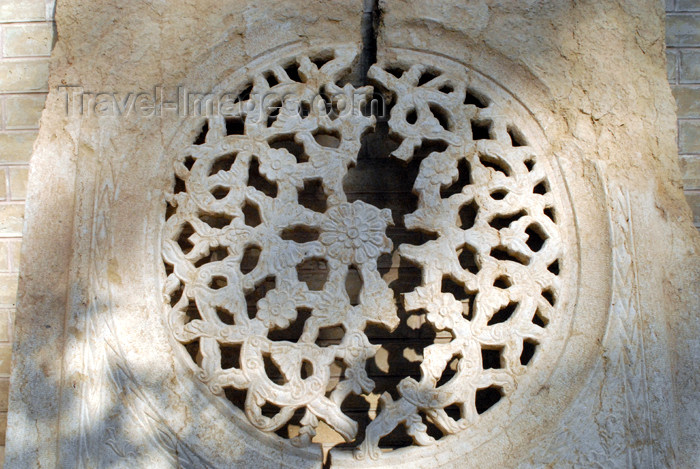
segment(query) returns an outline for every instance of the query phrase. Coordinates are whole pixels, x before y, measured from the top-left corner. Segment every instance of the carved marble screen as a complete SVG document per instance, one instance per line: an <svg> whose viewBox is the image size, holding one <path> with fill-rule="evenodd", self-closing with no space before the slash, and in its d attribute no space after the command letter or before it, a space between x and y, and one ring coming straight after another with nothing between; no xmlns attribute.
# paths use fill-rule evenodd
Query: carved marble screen
<svg viewBox="0 0 700 469"><path fill-rule="evenodd" d="M697 257L680 254L692 231L663 160L672 144L670 94L663 84L662 54L652 45L643 53L627 47L629 17L639 18L658 37L651 0L625 13L609 8L597 34L621 48L620 62L646 70L648 81L636 82L608 61L592 35L575 46L553 26L573 16L580 35L591 13L585 7L493 2L446 10L433 3L412 7L390 0L364 15L378 20L366 35L346 18L362 19L360 3L319 4L317 13L295 3L265 9L240 1L241 15L221 15L178 3L175 9L127 9L117 27L136 44L159 24L155 49L132 47L113 53L134 66L124 71L109 61L96 34L95 64L85 59L77 31L64 35L54 59L53 84L33 165L34 205L30 204L8 441L8 467L546 467L683 467L694 455L677 431L683 400L675 398L673 386L688 386L668 334L683 342L673 311L691 311ZM72 79L83 89L112 86L118 104L132 86L144 90L155 84L153 114L106 113L99 102L86 112L70 114ZM58 11L58 24L87 26L92 15L76 5ZM195 116L169 112L165 104L187 107ZM663 253L668 270L651 261Z"/></svg>
<svg viewBox="0 0 700 469"><path fill-rule="evenodd" d="M481 415L502 398L524 400L547 380L548 364L556 361L566 338L576 280L576 242L566 190L539 128L510 94L475 71L434 55L395 49L386 63L372 65L365 87L345 82L358 58L358 47L340 46L298 51L283 49L252 64L246 77L226 87L242 92L231 115L205 120L192 143L177 152L162 241L165 267L166 320L172 336L192 357L188 362L212 395L227 396L256 428L290 438L293 445L308 446L321 422L356 450L356 458L380 458L380 439L387 435L387 449L406 442L391 433L398 427L418 445L433 445L436 440L481 424ZM383 181L372 193L372 178ZM414 368L402 355L413 354Z"/></svg>

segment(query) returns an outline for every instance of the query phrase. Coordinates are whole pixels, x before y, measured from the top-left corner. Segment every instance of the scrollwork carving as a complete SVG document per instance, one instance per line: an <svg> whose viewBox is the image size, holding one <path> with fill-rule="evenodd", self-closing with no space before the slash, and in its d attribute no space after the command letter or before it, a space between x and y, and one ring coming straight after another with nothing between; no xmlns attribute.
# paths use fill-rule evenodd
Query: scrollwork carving
<svg viewBox="0 0 700 469"><path fill-rule="evenodd" d="M171 304L168 321L175 338L190 350L202 379L216 395L231 389L245 392L244 413L253 425L264 431L275 431L299 414L301 429L294 443L308 445L321 419L348 442L358 436L358 425L341 407L348 395L370 393L375 385L364 367L380 348L365 335L368 324L392 330L400 323L393 292L379 274L378 257L394 252L421 268L421 284L402 297L405 311L425 310L428 324L453 338L424 348L420 379L406 377L397 386L398 399L382 394L379 413L366 428L355 457L378 457L380 439L402 424L417 445L435 442L433 427L446 436L476 423L479 415L479 393L488 392L494 402L516 388L550 322L557 320L557 297L562 287L558 271L566 256L556 215L560 209L538 149L509 118L509 99L480 92L463 66L449 69L402 59L370 67L369 85L356 87L344 81L356 58L355 48L339 47L281 59L278 64L251 76L247 87L242 85L241 117L209 117L199 141L184 150L175 163L176 188L170 196L163 238L163 257L167 270L166 292ZM403 218L405 229L434 234L426 243L393 245L386 232L393 223L391 210L358 200L349 202L342 181L357 159L362 136L373 131L378 118L358 110L378 92L387 98L390 110L389 131L400 143L391 158L410 163L424 144L438 141L437 149L422 156L412 190L418 197L418 208ZM357 270L363 285L356 302L349 297L344 284L351 268ZM319 281L304 281L298 272L306 262L316 263ZM303 319L298 337L274 340L275 334L293 329ZM333 329L340 334L335 344L323 344L322 332ZM301 194L314 183L321 195L310 202ZM337 383L332 383L330 367L339 362L344 371ZM261 96L286 96L267 108Z"/></svg>

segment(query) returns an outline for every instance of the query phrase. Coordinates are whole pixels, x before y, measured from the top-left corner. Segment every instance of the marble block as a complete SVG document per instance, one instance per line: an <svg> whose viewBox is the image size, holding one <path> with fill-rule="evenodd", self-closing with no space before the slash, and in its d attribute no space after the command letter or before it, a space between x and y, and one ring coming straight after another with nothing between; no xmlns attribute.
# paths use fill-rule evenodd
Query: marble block
<svg viewBox="0 0 700 469"><path fill-rule="evenodd" d="M666 78L663 5L655 1L538 2L484 0L464 3L429 1L227 2L67 2L56 7L58 39L51 57L50 90L31 162L11 382L5 467L12 468L450 467L680 467L700 465L698 398L700 240L683 195L677 157L674 101Z"/></svg>

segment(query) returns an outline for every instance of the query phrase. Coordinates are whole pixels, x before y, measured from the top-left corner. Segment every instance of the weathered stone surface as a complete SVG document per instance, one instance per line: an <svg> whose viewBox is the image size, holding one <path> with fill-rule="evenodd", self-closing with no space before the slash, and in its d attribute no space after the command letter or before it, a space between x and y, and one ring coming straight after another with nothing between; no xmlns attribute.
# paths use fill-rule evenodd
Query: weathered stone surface
<svg viewBox="0 0 700 469"><path fill-rule="evenodd" d="M693 86L677 86L673 87L673 93L678 104L678 117L695 119L700 118L700 86L691 85Z"/></svg>
<svg viewBox="0 0 700 469"><path fill-rule="evenodd" d="M681 121L679 124L679 152L687 154L700 153L700 120L696 121Z"/></svg>
<svg viewBox="0 0 700 469"><path fill-rule="evenodd" d="M5 163L28 163L32 150L32 146L37 136L37 131L0 133L0 162Z"/></svg>
<svg viewBox="0 0 700 469"><path fill-rule="evenodd" d="M700 35L698 26L700 26L700 14L676 14L669 15L666 41L669 45L676 46L696 46L700 45Z"/></svg>
<svg viewBox="0 0 700 469"><path fill-rule="evenodd" d="M9 168L10 190L10 194L11 200L24 200L26 197L26 190L28 175L28 168Z"/></svg>
<svg viewBox="0 0 700 469"><path fill-rule="evenodd" d="M40 21L45 19L46 6L45 1L39 0L20 0L18 1L4 0L0 2L0 21L4 22L23 21Z"/></svg>
<svg viewBox="0 0 700 469"><path fill-rule="evenodd" d="M40 60L25 61L16 61L0 63L0 86L4 91L9 92L40 91L45 91L46 87L48 72L48 61Z"/></svg>
<svg viewBox="0 0 700 469"><path fill-rule="evenodd" d="M3 28L3 56L8 57L37 56L50 56L52 39L52 26L49 24L35 24L29 25L8 26Z"/></svg>
<svg viewBox="0 0 700 469"><path fill-rule="evenodd" d="M680 83L700 83L700 52L693 50L686 50L682 52L680 70Z"/></svg>
<svg viewBox="0 0 700 469"><path fill-rule="evenodd" d="M692 467L698 464L700 426L697 405L699 238L680 187L672 95L666 79L662 6L656 2L473 2L465 3L380 1L376 48L368 31L372 13L359 2L214 3L62 2L56 11L59 39L51 59L50 89L29 180L8 426L6 467L322 467L323 449L330 449L330 465L341 467L539 467L551 465L617 467ZM192 115L208 94L241 98L227 114ZM384 106L373 112L342 112L374 97ZM182 97L184 92L202 94L186 103L159 105ZM90 93L76 113L80 91Z"/></svg>
<svg viewBox="0 0 700 469"><path fill-rule="evenodd" d="M7 112L7 116L5 120L5 128L13 130L22 129L34 129L38 128L39 119L43 108L46 97L44 94L36 94L38 95L11 96L5 99L5 107Z"/></svg>
<svg viewBox="0 0 700 469"><path fill-rule="evenodd" d="M5 237L17 237L21 236L24 213L24 207L20 204L12 203L14 204L4 204L0 205L0 236Z"/></svg>
<svg viewBox="0 0 700 469"><path fill-rule="evenodd" d="M700 156L696 155L689 155L687 156L682 156L680 161L683 178L683 185L686 190L700 190Z"/></svg>

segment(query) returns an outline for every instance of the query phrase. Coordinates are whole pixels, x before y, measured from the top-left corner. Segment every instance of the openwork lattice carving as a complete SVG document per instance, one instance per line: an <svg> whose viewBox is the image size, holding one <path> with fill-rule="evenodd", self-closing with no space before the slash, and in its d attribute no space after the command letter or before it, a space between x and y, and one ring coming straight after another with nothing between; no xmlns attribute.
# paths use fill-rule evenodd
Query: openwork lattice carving
<svg viewBox="0 0 700 469"><path fill-rule="evenodd" d="M251 424L264 431L276 431L297 418L296 444L309 444L321 419L348 442L355 440L356 457L379 457L380 439L402 425L417 444L426 445L475 424L483 411L516 388L556 316L555 303L560 290L559 267L566 260L557 219L559 206L535 145L510 119L508 98L489 95L474 84L468 71L458 66L448 69L398 58L386 66L372 65L367 86L357 87L345 82L357 58L355 49L341 47L282 60L260 71L240 89L242 117L209 117L196 141L175 162L175 192L168 197L169 208L163 234L163 256L168 274L165 288L170 300L168 321L176 339L187 347L200 370L199 377L215 394L225 394L243 408ZM359 111L374 97L384 97L379 107L389 111L388 136L394 143L391 159L418 167L412 187L418 206L397 223L390 209L347 198L345 178L370 134L380 127L381 116ZM401 378L393 394L383 393L376 415L363 430L342 406L350 395L368 396L376 386L366 366L380 348L366 334L370 325L394 331L405 312L421 314L442 339L423 348L420 376ZM379 258L392 253L420 268L419 285L396 298L380 273ZM425 233L425 243L393 245L386 230L395 224L408 231ZM348 277L361 281L359 293L348 290Z"/></svg>

